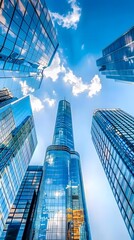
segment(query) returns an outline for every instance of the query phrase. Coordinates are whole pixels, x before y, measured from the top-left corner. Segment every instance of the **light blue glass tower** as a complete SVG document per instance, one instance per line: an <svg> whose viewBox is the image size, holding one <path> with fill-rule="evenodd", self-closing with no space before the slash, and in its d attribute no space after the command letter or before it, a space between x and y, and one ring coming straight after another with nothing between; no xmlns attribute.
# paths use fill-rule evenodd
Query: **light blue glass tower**
<svg viewBox="0 0 134 240"><path fill-rule="evenodd" d="M116 81L134 82L134 28L133 26L130 30L125 33L120 37L112 43L102 51L103 56L99 59L97 61L97 66L99 67L99 71L108 78L118 80Z"/></svg>
<svg viewBox="0 0 134 240"><path fill-rule="evenodd" d="M71 112L70 103L62 99L59 104L55 128L53 139L53 144L47 148L46 155L44 163L44 172L41 185L39 199L37 209L36 217L32 234L31 238L35 240L39 239L50 240L64 240L68 239L89 240L91 239L90 234L88 219L86 208L82 178L79 155L74 149L74 145L72 125Z"/></svg>
<svg viewBox="0 0 134 240"><path fill-rule="evenodd" d="M15 97L19 97L23 95L27 95L28 92L32 92L40 87L43 77L43 73L44 69L50 65L57 49L58 45L55 29L54 28L46 5L45 0L20 0L16 1L10 0L1 0L0 3L0 64L0 89L7 87L13 93Z"/></svg>
<svg viewBox="0 0 134 240"><path fill-rule="evenodd" d="M31 159L34 151L37 144L37 140L34 125L29 97L26 97L19 100L14 101L0 108L0 237L4 227L9 213L12 206L28 166Z"/></svg>
<svg viewBox="0 0 134 240"><path fill-rule="evenodd" d="M102 109L95 111L93 118L91 132L94 145L98 154L107 177L119 208L127 228L129 233L132 240L134 239L134 118L130 115L119 109Z"/></svg>

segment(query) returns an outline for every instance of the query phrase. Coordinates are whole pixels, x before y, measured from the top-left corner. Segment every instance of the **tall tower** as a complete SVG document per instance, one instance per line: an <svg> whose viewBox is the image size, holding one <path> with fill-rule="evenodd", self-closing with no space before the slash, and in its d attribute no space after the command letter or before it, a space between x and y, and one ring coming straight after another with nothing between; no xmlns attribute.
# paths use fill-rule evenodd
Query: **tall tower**
<svg viewBox="0 0 134 240"><path fill-rule="evenodd" d="M37 141L34 124L31 108L29 97L26 97L19 100L10 103L0 108L0 238L4 228L8 215L13 204L26 171L34 151L37 144Z"/></svg>
<svg viewBox="0 0 134 240"><path fill-rule="evenodd" d="M134 225L133 218L134 196L133 192L134 188L134 118L128 114L123 111L119 109L105 110L97 110L94 114L92 124L91 132L94 145L98 154L107 177L119 208L131 238L134 239Z"/></svg>
<svg viewBox="0 0 134 240"><path fill-rule="evenodd" d="M36 217L33 234L32 236L34 240L40 239L49 240L47 239L55 240L78 239L89 240L91 239L90 234L88 219L86 208L84 192L81 173L80 160L79 154L74 150L74 146L72 124L71 112L70 103L62 99L59 104L54 133L53 140L53 144L47 148L46 155L44 163L44 172L40 190L40 194L38 204Z"/></svg>
<svg viewBox="0 0 134 240"><path fill-rule="evenodd" d="M118 81L134 82L134 25L130 30L125 33L120 37L108 46L102 51L102 55L104 55L99 59L97 61L97 66L99 67L99 71L108 78L117 80Z"/></svg>
<svg viewBox="0 0 134 240"><path fill-rule="evenodd" d="M43 77L43 73L44 69L50 65L58 47L58 43L55 30L53 25L46 5L45 0L26 0L28 1L20 0L16 1L8 0L0 0L0 11L1 15L0 20L0 89L6 87L12 92L15 97L19 97L22 95L26 95L31 92L32 92L40 87Z"/></svg>

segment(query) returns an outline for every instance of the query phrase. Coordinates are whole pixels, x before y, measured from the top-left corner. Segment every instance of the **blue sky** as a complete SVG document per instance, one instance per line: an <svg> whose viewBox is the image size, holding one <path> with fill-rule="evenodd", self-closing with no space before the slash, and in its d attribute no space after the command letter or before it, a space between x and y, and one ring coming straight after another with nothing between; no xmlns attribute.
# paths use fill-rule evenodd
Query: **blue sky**
<svg viewBox="0 0 134 240"><path fill-rule="evenodd" d="M134 4L133 0L122 0L121 2L116 0L109 1L105 0L78 0L46 0L47 5L51 12L57 33L60 45L57 53L50 67L44 71L44 79L41 88L37 91L31 97L38 140L38 145L32 160L30 164L43 164L46 147L52 143L52 139L56 116L58 101L64 98L70 102L72 107L73 126L75 143L75 149L81 154L81 162L88 208L91 231L93 240L129 240L130 238L115 201L99 159L92 143L90 131L93 111L97 108L120 108L134 116L134 85L117 82L113 80L107 79L99 73L96 64L96 59L101 56L101 50L133 26L134 13L133 15Z"/></svg>

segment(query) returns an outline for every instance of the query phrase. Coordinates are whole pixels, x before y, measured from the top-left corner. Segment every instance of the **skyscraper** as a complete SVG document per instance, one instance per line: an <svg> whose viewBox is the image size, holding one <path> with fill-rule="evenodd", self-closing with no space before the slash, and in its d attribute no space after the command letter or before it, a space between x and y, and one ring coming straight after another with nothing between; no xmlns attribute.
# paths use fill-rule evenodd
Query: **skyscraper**
<svg viewBox="0 0 134 240"><path fill-rule="evenodd" d="M29 97L26 97L8 104L0 108L0 237L2 232L12 205L18 192L19 188L28 166L36 146L37 142L33 119L32 114Z"/></svg>
<svg viewBox="0 0 134 240"><path fill-rule="evenodd" d="M93 118L91 131L92 137L96 150L98 154L107 177L119 208L131 238L134 239L134 208L134 193L133 195L134 187L134 118L120 109L115 109L109 110L99 110L95 111Z"/></svg>
<svg viewBox="0 0 134 240"><path fill-rule="evenodd" d="M44 0L26 0L28 1L20 0L16 1L8 0L2 0L0 3L0 9L1 13L0 22L0 89L6 87L14 94L14 96L20 97L21 94L25 95L29 92L32 92L40 87L41 82L43 77L43 70L50 65L58 46L56 35L49 13Z"/></svg>
<svg viewBox="0 0 134 240"><path fill-rule="evenodd" d="M0 239L12 240L21 239L29 240L29 237L32 225L33 218L37 200L38 194L39 189L43 171L41 166L29 166L26 172L18 192L16 197L5 225L4 230Z"/></svg>
<svg viewBox="0 0 134 240"><path fill-rule="evenodd" d="M44 172L41 185L39 198L35 222L34 226L34 230L32 234L32 239L56 240L76 239L87 240L91 239L85 201L80 162L80 158L78 153L74 149L74 145L72 125L71 112L70 103L62 99L59 104L55 128L53 139L53 144L47 148L46 155L44 163Z"/></svg>
<svg viewBox="0 0 134 240"><path fill-rule="evenodd" d="M125 33L115 41L103 50L102 53L103 56L99 59L97 61L97 65L102 74L106 75L107 78L111 78L117 80L129 82L134 82L134 27L132 27L129 31Z"/></svg>
<svg viewBox="0 0 134 240"><path fill-rule="evenodd" d="M18 99L16 98L14 98L12 94L9 90L8 88L2 88L4 89L0 89L0 108L8 104L9 103L14 101Z"/></svg>

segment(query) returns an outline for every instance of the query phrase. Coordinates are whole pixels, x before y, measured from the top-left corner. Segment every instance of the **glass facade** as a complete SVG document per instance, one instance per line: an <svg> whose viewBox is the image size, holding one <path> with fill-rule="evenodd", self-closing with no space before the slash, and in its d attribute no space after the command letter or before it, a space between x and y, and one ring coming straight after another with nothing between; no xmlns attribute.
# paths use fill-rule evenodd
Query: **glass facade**
<svg viewBox="0 0 134 240"><path fill-rule="evenodd" d="M53 139L53 145L62 145L67 146L72 150L74 150L74 144L73 135L72 122L71 111L70 104L65 101L60 101L59 103L58 110L57 114L55 127Z"/></svg>
<svg viewBox="0 0 134 240"><path fill-rule="evenodd" d="M34 230L32 235L32 239L36 240L38 239L45 240L67 240L65 239L89 240L91 239L85 201L81 170L80 163L80 158L78 153L74 149L72 126L71 112L70 103L62 99L59 104L55 128L53 139L53 144L47 148L46 155L43 168L43 174L38 203L35 221L34 226Z"/></svg>
<svg viewBox="0 0 134 240"><path fill-rule="evenodd" d="M23 94L23 95L27 95L28 91L33 92L34 90L39 88L43 77L43 72L45 68L49 66L53 58L58 46L56 35L48 10L46 6L45 0L20 0L16 1L12 0L1 0L0 3L0 64L0 88L8 87L13 94L18 97Z"/></svg>
<svg viewBox="0 0 134 240"><path fill-rule="evenodd" d="M34 123L31 110L30 101L29 97L26 97L19 100L13 102L0 108L0 237L6 221L11 208L16 196L25 173L34 151L37 144L36 134L35 132Z"/></svg>
<svg viewBox="0 0 134 240"><path fill-rule="evenodd" d="M24 177L16 197L5 225L4 230L0 239L13 240L23 240L21 239L29 240L29 237L32 225L33 218L39 189L43 171L41 166L29 166Z"/></svg>
<svg viewBox="0 0 134 240"><path fill-rule="evenodd" d="M119 109L105 110L97 110L94 114L93 118L91 131L92 137L96 150L98 154L107 177L119 208L131 238L134 239L134 213L133 209L134 205L134 148L134 118L130 115Z"/></svg>
<svg viewBox="0 0 134 240"><path fill-rule="evenodd" d="M13 102L14 101L18 99L16 98L14 98L12 94L9 90L8 88L4 88L0 90L0 107L2 107L8 104L9 103Z"/></svg>
<svg viewBox="0 0 134 240"><path fill-rule="evenodd" d="M131 29L115 41L103 50L102 53L102 55L104 56L97 60L97 65L100 69L99 70L102 74L106 75L107 78L111 78L117 80L130 82L134 82L134 27L131 28Z"/></svg>

